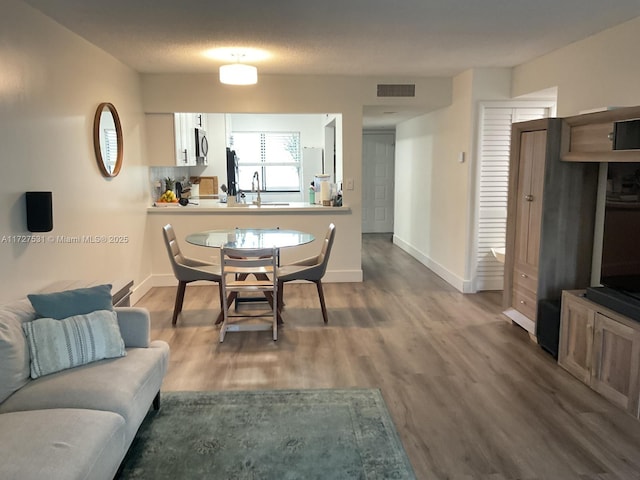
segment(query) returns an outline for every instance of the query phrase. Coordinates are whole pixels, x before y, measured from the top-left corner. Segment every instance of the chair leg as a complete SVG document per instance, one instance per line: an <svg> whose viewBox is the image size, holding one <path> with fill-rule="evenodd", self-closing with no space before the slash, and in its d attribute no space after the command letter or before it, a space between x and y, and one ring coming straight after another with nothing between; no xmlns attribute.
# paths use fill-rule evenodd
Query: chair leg
<svg viewBox="0 0 640 480"><path fill-rule="evenodd" d="M277 333L278 324L280 320L279 309L279 300L278 302L279 292L277 291L275 292L270 292L271 294L272 302L271 306L273 310L273 322L272 326L273 336L273 341L277 341L278 337L278 331ZM276 283L276 290L277 288L277 281Z"/></svg>
<svg viewBox="0 0 640 480"><path fill-rule="evenodd" d="M233 292L225 300L225 289L223 289L221 284L222 308L222 322L220 327L219 340L221 344L224 340L228 323L228 309L232 304L235 298Z"/></svg>
<svg viewBox="0 0 640 480"><path fill-rule="evenodd" d="M179 281L178 287L177 289L174 309L172 321L172 326L176 326L178 316L182 309L184 298L187 282Z"/></svg>
<svg viewBox="0 0 640 480"><path fill-rule="evenodd" d="M224 305L225 301L223 293L221 284L218 284L219 295L219 299L220 313L219 317L216 320L215 324L221 323L221 319L220 315L222 315L223 313Z"/></svg>
<svg viewBox="0 0 640 480"><path fill-rule="evenodd" d="M222 292L222 287L220 287L221 305L221 309L219 314L215 322L215 325L218 325L224 322L224 306L225 302L224 295ZM229 296L226 301L227 308L231 307L235 300L237 294L233 291Z"/></svg>
<svg viewBox="0 0 640 480"><path fill-rule="evenodd" d="M323 316L324 322L326 325L328 323L328 319L324 296L322 287L321 280L318 280L314 283L316 283L318 293L320 301Z"/></svg>
<svg viewBox="0 0 640 480"><path fill-rule="evenodd" d="M279 282L278 286L279 298L278 303L279 301L279 310L282 311L285 305L284 299L283 288L285 282Z"/></svg>

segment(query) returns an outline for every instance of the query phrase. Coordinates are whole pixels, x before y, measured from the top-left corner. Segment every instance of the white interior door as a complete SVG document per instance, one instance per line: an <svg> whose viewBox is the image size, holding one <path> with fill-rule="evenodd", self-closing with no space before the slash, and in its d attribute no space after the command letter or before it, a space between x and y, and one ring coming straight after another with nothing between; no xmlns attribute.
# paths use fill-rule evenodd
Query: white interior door
<svg viewBox="0 0 640 480"><path fill-rule="evenodd" d="M363 201L362 214L363 220L362 233L382 233L393 232L394 219L393 215L394 209L394 168L395 146L395 133L364 132L363 137Z"/></svg>

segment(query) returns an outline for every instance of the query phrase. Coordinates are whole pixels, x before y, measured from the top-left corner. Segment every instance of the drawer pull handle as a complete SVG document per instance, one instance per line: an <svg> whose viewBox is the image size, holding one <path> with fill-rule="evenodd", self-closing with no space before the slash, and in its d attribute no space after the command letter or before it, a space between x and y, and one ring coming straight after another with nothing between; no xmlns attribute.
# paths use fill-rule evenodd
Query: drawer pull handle
<svg viewBox="0 0 640 480"><path fill-rule="evenodd" d="M534 200L534 196L530 194L526 195L524 197L526 201L531 202Z"/></svg>
<svg viewBox="0 0 640 480"><path fill-rule="evenodd" d="M522 279L523 278L527 278L527 275L525 274L521 274Z"/></svg>
<svg viewBox="0 0 640 480"><path fill-rule="evenodd" d="M521 304L523 305L527 303L523 300L521 300L520 303Z"/></svg>

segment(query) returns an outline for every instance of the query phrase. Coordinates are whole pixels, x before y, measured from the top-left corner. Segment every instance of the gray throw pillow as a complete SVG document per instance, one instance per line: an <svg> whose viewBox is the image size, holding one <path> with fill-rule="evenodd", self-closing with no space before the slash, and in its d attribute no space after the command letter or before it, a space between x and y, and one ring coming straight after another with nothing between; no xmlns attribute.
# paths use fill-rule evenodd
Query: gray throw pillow
<svg viewBox="0 0 640 480"><path fill-rule="evenodd" d="M82 288L59 292L39 294L31 294L27 295L34 309L39 317L43 317L57 319L64 319L76 315L82 315L90 313L97 310L113 310L112 303L111 284L105 284L92 287Z"/></svg>

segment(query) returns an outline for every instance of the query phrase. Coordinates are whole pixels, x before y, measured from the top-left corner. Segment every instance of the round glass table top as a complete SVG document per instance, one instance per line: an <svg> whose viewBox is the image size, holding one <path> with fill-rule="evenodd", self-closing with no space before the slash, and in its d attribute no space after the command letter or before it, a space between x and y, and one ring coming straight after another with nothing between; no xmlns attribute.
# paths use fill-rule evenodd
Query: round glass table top
<svg viewBox="0 0 640 480"><path fill-rule="evenodd" d="M273 229L224 229L199 232L190 234L186 238L186 242L196 245L210 247L246 248L248 249L271 248L280 248L296 246L306 244L312 242L315 238L312 234L295 230Z"/></svg>

